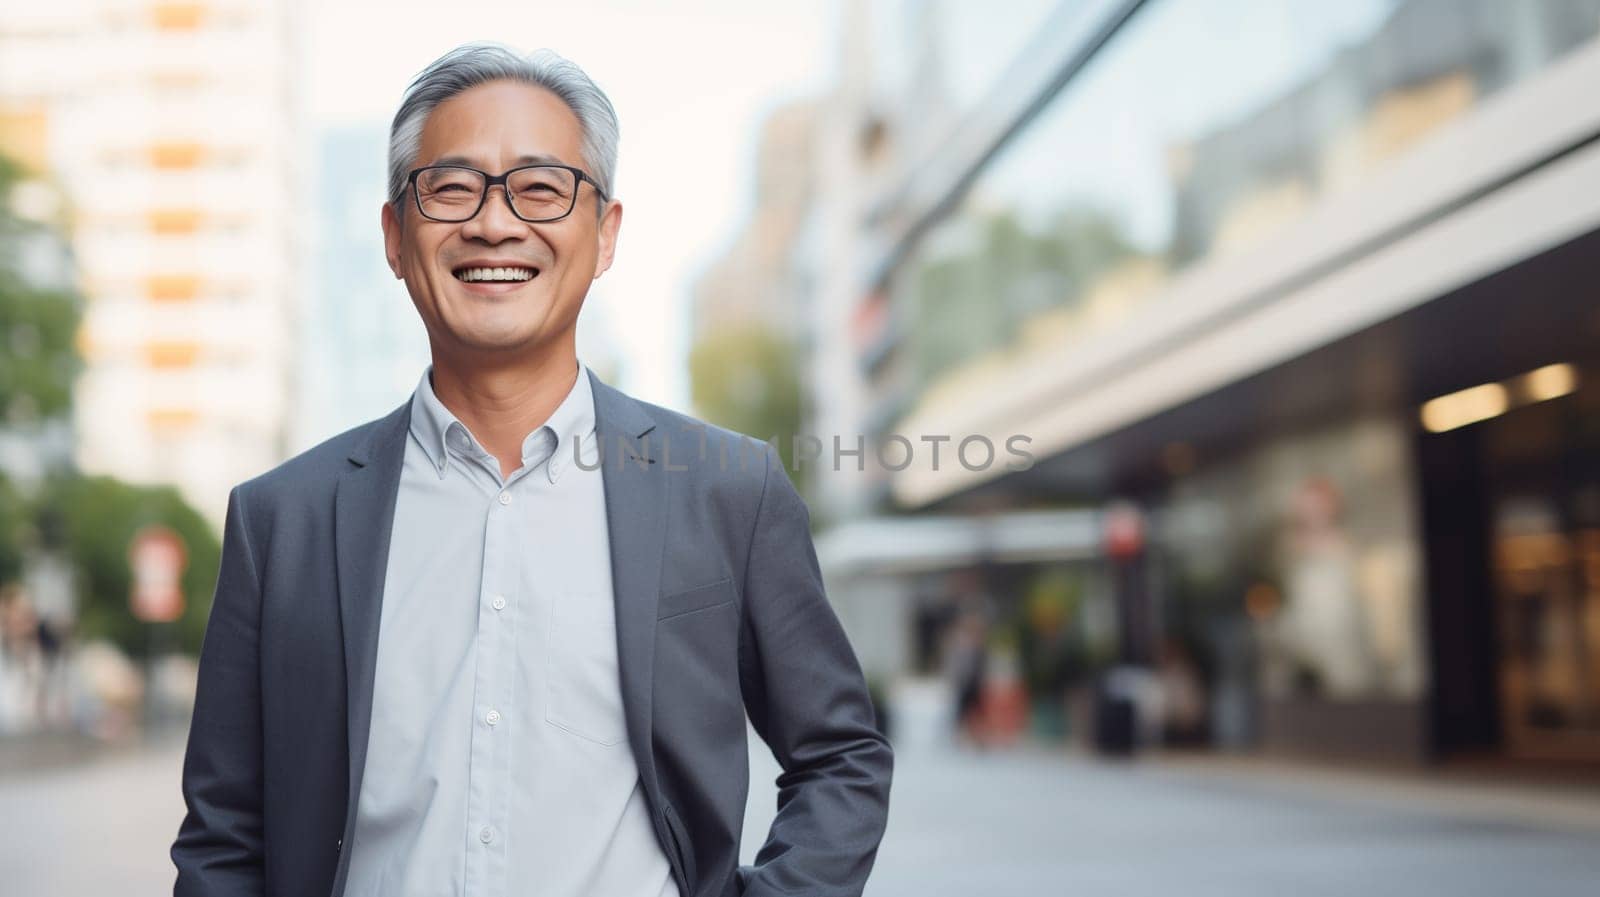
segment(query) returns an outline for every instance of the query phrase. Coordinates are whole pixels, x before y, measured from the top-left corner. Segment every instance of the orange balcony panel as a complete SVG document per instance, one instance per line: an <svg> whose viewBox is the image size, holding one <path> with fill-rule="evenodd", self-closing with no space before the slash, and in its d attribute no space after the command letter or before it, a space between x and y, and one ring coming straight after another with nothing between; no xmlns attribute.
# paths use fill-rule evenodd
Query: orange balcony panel
<svg viewBox="0 0 1600 897"><path fill-rule="evenodd" d="M194 30L201 26L207 16L207 5L203 3L185 2L157 2L150 9L152 23L158 30L177 31Z"/></svg>
<svg viewBox="0 0 1600 897"><path fill-rule="evenodd" d="M157 169L168 170L179 170L196 168L203 162L206 154L204 145L196 142L165 142L152 145L149 150L150 164Z"/></svg>
<svg viewBox="0 0 1600 897"><path fill-rule="evenodd" d="M194 234L199 228L204 215L197 209L172 208L150 210L147 214L147 225L150 231L158 235L165 236Z"/></svg>
<svg viewBox="0 0 1600 897"><path fill-rule="evenodd" d="M184 91L195 90L207 86L211 81L207 73L196 69L162 69L151 72L148 76L148 82L151 87L159 91Z"/></svg>
<svg viewBox="0 0 1600 897"><path fill-rule="evenodd" d="M170 408L152 408L147 413L147 424L152 430L169 432L190 429L199 422L199 413L191 408Z"/></svg>
<svg viewBox="0 0 1600 897"><path fill-rule="evenodd" d="M146 361L152 368L165 369L187 368L195 365L200 353L200 344L189 342L154 342L146 345L144 351Z"/></svg>
<svg viewBox="0 0 1600 897"><path fill-rule="evenodd" d="M154 302L172 302L191 301L197 298L200 292L201 280L198 276L186 274L165 274L151 276L146 279L145 290L147 297Z"/></svg>
<svg viewBox="0 0 1600 897"><path fill-rule="evenodd" d="M49 166L49 110L42 101L0 100L0 152L14 159L28 171L46 171Z"/></svg>

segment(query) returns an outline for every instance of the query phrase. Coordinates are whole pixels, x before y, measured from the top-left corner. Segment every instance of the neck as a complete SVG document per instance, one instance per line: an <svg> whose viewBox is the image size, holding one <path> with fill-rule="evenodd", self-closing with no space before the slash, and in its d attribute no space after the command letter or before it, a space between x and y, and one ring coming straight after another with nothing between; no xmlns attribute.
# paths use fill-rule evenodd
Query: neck
<svg viewBox="0 0 1600 897"><path fill-rule="evenodd" d="M574 387L577 370L575 350L571 345L509 364L476 358L466 362L435 349L433 353L432 387L439 401L461 421L490 453L499 460L503 478L520 468L522 445L528 434L544 424Z"/></svg>

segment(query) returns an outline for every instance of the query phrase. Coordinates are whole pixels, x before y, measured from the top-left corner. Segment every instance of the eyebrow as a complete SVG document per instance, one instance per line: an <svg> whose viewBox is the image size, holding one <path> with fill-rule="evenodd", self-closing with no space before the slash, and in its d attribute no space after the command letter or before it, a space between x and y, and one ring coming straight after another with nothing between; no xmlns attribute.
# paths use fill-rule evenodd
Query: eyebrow
<svg viewBox="0 0 1600 897"><path fill-rule="evenodd" d="M535 164L544 164L565 165L570 164L559 158L545 153L519 156L515 161L515 166ZM438 165L459 165L475 167L475 160L459 155L449 155L437 159L431 164Z"/></svg>

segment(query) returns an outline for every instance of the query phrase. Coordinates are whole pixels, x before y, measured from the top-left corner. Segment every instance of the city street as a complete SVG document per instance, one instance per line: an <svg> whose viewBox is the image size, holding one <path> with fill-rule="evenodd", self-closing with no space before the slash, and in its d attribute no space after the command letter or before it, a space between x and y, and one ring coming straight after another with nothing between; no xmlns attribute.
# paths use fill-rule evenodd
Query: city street
<svg viewBox="0 0 1600 897"><path fill-rule="evenodd" d="M1558 830L1532 826L1523 819L1491 819L1477 803L1458 807L1432 787L1407 789L1241 773L1211 766L1105 765L1040 753L985 755L923 753L899 758L891 801L891 821L867 894L871 897L968 897L972 895L1082 895L1230 897L1425 895L1504 897L1575 897L1600 893L1600 828ZM1522 805L1502 807L1505 817L1535 815Z"/></svg>
<svg viewBox="0 0 1600 897"><path fill-rule="evenodd" d="M1572 897L1594 894L1600 878L1600 828L1585 829L1569 801L1549 808L1550 825L1537 824L1538 802L1502 801L1491 814L1483 801L1455 800L1437 784L1383 785L1382 780L1206 763L1104 765L1036 750L984 755L921 749L898 756L890 826L867 891L869 897L1089 895L1453 895ZM0 891L9 897L137 896L170 893L172 871L166 852L182 811L177 785L182 745L171 742L78 765L0 778ZM757 744L744 856L752 858L774 809L769 787L776 766Z"/></svg>

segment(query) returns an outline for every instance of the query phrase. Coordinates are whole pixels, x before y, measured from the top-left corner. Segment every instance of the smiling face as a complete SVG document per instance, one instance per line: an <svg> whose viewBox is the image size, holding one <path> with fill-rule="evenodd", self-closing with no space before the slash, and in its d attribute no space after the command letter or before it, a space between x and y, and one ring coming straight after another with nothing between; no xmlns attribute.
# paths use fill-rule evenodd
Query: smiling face
<svg viewBox="0 0 1600 897"><path fill-rule="evenodd" d="M507 205L503 189L492 187L476 217L461 223L436 222L420 215L410 188L397 209L384 203L382 217L388 263L397 277L402 278L427 329L434 355L504 361L561 349L572 351L577 316L590 286L611 264L622 213L621 203L611 200L597 219L594 185L581 183L574 211L558 221L533 224L518 219ZM576 116L555 94L532 84L502 79L468 89L435 107L425 122L413 168L440 163L464 164L495 175L521 165L553 161L587 170L581 155L582 128ZM489 273L483 269L522 269Z"/></svg>

